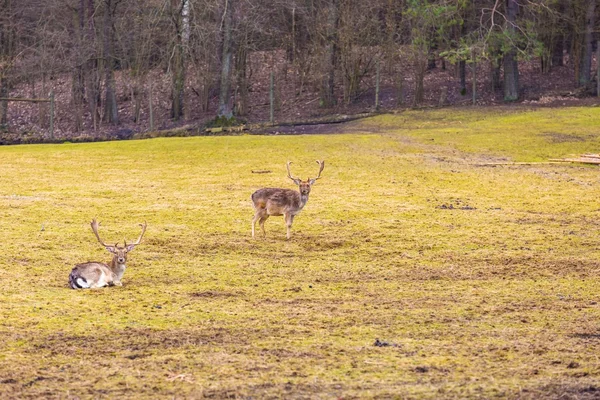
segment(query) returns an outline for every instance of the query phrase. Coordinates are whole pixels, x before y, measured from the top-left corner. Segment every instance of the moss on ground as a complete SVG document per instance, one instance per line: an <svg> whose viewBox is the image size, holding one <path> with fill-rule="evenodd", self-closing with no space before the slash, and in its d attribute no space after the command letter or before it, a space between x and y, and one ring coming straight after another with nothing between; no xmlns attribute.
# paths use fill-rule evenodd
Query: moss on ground
<svg viewBox="0 0 600 400"><path fill-rule="evenodd" d="M203 137L77 144L0 147L0 369L0 397L104 397L403 398L592 398L600 392L600 336L598 168L579 165L484 165L492 161L538 161L598 150L600 110L593 107L526 111L488 109L413 111L393 116L386 115L352 123L347 135ZM295 220L290 242L281 217L267 220L267 239L250 239L251 193L262 186L292 187L286 176L285 161L294 160L294 173L304 178L316 174L316 159L326 159L326 166L304 211ZM149 222L145 240L131 254L122 287L77 292L67 288L67 276L74 263L91 260L109 261L109 254L98 245L87 223L95 216L102 222L102 235L108 241L137 238L139 221ZM272 174L253 174L251 170L271 170Z"/></svg>

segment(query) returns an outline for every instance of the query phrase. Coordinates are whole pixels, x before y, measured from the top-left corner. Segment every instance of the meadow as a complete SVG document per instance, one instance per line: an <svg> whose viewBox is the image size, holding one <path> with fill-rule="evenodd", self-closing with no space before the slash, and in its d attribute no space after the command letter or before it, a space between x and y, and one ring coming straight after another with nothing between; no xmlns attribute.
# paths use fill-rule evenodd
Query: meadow
<svg viewBox="0 0 600 400"><path fill-rule="evenodd" d="M340 134L319 135L164 138L132 141L0 147L0 398L12 398L344 398L462 399L467 398L600 398L600 178L597 166L545 163L551 159L600 149L600 108L528 109L464 109L403 112L349 123ZM251 239L251 192L262 187L294 188L286 176L285 161L292 160L293 173L304 179L317 173L316 159L326 160L322 177L314 186L306 207L294 222L291 241L286 240L283 218L274 216L266 222L267 238ZM130 255L122 286L78 291L68 288L68 274L75 264L92 260L108 262L111 255L99 245L88 224L93 217L99 219L102 238L109 243L138 238L140 221L149 223L144 240Z"/></svg>

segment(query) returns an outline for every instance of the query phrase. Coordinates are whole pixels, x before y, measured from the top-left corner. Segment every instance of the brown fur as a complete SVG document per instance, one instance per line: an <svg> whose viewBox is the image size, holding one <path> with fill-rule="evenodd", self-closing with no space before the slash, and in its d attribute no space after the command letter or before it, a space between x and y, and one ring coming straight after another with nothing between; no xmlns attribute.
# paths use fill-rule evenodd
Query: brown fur
<svg viewBox="0 0 600 400"><path fill-rule="evenodd" d="M272 188L262 188L253 193L251 197L255 213L252 223L252 237L255 237L255 228L256 222L258 222L265 237L266 233L264 225L269 216L279 216L283 215L287 229L286 239L291 239L291 228L294 218L303 208L308 200L312 185L319 179L325 163L317 160L320 166L319 174L316 178L303 181L297 178L293 178L290 173L289 169L290 161L287 165L288 171L288 177L294 181L298 186L298 191L290 189Z"/></svg>
<svg viewBox="0 0 600 400"><path fill-rule="evenodd" d="M127 255L134 247L140 243L146 229L146 223L142 224L142 233L136 242L128 245L126 242L124 248L116 244L113 246L105 244L100 238L98 232L98 222L94 219L91 223L92 229L98 240L109 252L113 254L113 258L109 264L97 262L89 262L76 265L72 270L69 276L69 283L72 289L89 288L96 288L115 285L121 286L121 280L126 268Z"/></svg>

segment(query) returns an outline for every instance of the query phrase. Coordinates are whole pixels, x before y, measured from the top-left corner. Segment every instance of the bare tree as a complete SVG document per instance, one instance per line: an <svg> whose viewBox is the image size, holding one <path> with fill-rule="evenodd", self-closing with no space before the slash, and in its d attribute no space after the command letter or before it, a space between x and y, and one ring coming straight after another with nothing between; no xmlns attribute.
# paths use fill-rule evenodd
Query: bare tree
<svg viewBox="0 0 600 400"><path fill-rule="evenodd" d="M170 50L169 63L172 84L171 91L171 117L175 120L179 120L183 114L184 104L185 73L186 67L185 53L189 42L190 34L190 25L189 21L190 5L189 0L169 0L169 16L173 32Z"/></svg>
<svg viewBox="0 0 600 400"><path fill-rule="evenodd" d="M120 0L104 0L104 13L103 36L104 63L105 73L105 80L104 84L105 88L105 108L104 115L105 121L117 125L119 122L114 73L115 66L114 21L115 10Z"/></svg>
<svg viewBox="0 0 600 400"><path fill-rule="evenodd" d="M100 72L100 58L98 55L98 45L95 21L96 4L94 0L83 0L88 3L85 11L86 27L86 32L84 38L84 45L89 49L89 55L85 67L84 75L86 80L86 95L90 110L93 128L97 130L100 120L100 108L101 100L100 85L101 81Z"/></svg>
<svg viewBox="0 0 600 400"><path fill-rule="evenodd" d="M335 73L338 54L338 37L337 33L339 21L339 0L328 0L328 3L324 11L326 15L326 23L323 36L323 56L321 92L321 105L324 107L330 107L336 104L336 98L334 93L335 83Z"/></svg>
<svg viewBox="0 0 600 400"><path fill-rule="evenodd" d="M515 47L516 20L519 6L516 0L506 0L506 32L508 33L509 43L509 50L504 55L504 101L514 101L519 99L519 75L517 57L517 53Z"/></svg>
<svg viewBox="0 0 600 400"><path fill-rule="evenodd" d="M457 20L458 10L456 2L441 0L437 2L431 2L423 0L417 0L408 4L406 12L407 22L410 32L410 56L413 62L414 71L415 89L414 106L423 102L424 94L424 79L430 59L433 57L432 52L435 47L443 43L445 39L450 33L450 28L457 24Z"/></svg>
<svg viewBox="0 0 600 400"><path fill-rule="evenodd" d="M0 97L7 98L11 84L10 75L16 60L16 22L14 17L13 0L0 0ZM6 101L0 101L0 128L7 126L7 114L8 106Z"/></svg>
<svg viewBox="0 0 600 400"><path fill-rule="evenodd" d="M596 0L587 0L584 25L585 29L581 46L581 56L579 66L579 85L584 86L591 82L591 70L593 50L592 51L593 39L593 35L595 23L596 4Z"/></svg>
<svg viewBox="0 0 600 400"><path fill-rule="evenodd" d="M222 45L221 60L220 85L218 115L220 117L231 118L233 114L230 102L230 96L231 76L233 52L234 8L236 4L235 0L224 0L222 19L221 23Z"/></svg>

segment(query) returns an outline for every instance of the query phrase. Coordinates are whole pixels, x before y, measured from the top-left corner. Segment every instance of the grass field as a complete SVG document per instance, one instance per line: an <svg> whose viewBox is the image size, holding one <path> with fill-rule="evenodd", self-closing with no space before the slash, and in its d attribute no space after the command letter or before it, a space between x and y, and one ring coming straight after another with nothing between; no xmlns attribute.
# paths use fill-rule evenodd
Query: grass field
<svg viewBox="0 0 600 400"><path fill-rule="evenodd" d="M600 397L600 174L596 166L558 164L502 165L508 161L529 162L600 150L600 108L570 108L532 111L502 109L414 111L350 123L344 135L200 137L97 143L0 147L0 398L382 398L522 398L591 399ZM251 192L263 186L292 187L285 170L285 161L294 160L293 173L305 178L317 174L316 158L327 162L303 212L296 219L288 242L282 217L267 220L267 238L250 239ZM90 260L109 261L110 255L95 240L88 223L94 217L101 221L102 238L110 243L138 237L140 221L148 221L146 237L130 255L122 286L78 292L67 287L67 277L74 264ZM271 170L270 174L253 174L251 170Z"/></svg>

